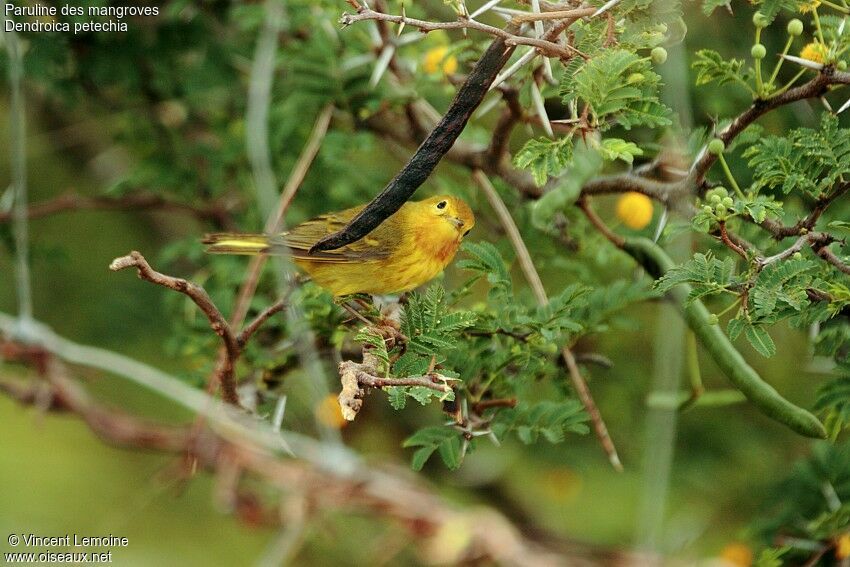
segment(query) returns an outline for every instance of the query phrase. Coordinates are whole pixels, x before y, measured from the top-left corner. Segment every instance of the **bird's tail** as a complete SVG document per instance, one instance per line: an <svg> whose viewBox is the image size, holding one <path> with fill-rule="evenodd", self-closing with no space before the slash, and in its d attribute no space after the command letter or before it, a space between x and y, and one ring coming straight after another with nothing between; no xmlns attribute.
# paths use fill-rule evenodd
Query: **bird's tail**
<svg viewBox="0 0 850 567"><path fill-rule="evenodd" d="M216 254L224 254L255 255L272 253L274 246L270 241L268 236L263 234L221 233L216 233L212 234L207 234L202 241L206 246L206 252Z"/></svg>

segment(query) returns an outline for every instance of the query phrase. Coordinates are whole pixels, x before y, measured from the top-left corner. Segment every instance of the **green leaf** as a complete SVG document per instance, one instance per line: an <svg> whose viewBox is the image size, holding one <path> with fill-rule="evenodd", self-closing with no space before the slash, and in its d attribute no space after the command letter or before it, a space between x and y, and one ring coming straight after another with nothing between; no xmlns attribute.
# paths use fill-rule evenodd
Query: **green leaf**
<svg viewBox="0 0 850 567"><path fill-rule="evenodd" d="M825 112L819 129L799 128L791 131L782 136L771 136L763 137L744 152L744 156L753 172L753 190L758 191L764 188L779 189L786 194L794 192L807 194L813 198L821 198L850 175L850 128L839 128L837 117Z"/></svg>
<svg viewBox="0 0 850 567"><path fill-rule="evenodd" d="M591 59L573 75L565 75L561 83L561 95L567 105L578 98L589 106L591 125L603 132L617 123L627 129L637 126L657 127L671 124L669 108L661 103L658 96L661 81L648 60L631 51L611 48L603 51Z"/></svg>
<svg viewBox="0 0 850 567"><path fill-rule="evenodd" d="M746 337L755 350L756 350L765 357L769 358L776 354L776 347L774 341L763 327L750 325L746 327L744 331Z"/></svg>
<svg viewBox="0 0 850 567"><path fill-rule="evenodd" d="M406 405L406 397L405 393L403 389L399 387L387 387L383 389L387 392L391 406L396 410L404 409Z"/></svg>
<svg viewBox="0 0 850 567"><path fill-rule="evenodd" d="M529 140L514 157L514 163L518 168L530 170L535 182L539 187L545 184L549 176L559 176L571 162L573 157L573 141L572 134L556 139L552 139L543 137Z"/></svg>
<svg viewBox="0 0 850 567"><path fill-rule="evenodd" d="M738 82L746 84L747 76L742 72L743 60L725 58L717 52L713 50L704 49L696 52L695 56L695 60L692 66L697 71L696 84L698 86L710 83L716 81L721 85L732 82Z"/></svg>
<svg viewBox="0 0 850 567"><path fill-rule="evenodd" d="M832 427L833 439L842 430L850 427L850 376L842 376L824 384L818 389L815 405L815 409L825 414L828 422Z"/></svg>
<svg viewBox="0 0 850 567"><path fill-rule="evenodd" d="M663 276L655 282L655 288L662 293L666 293L676 285L687 283L694 285L694 289L688 298L689 302L708 295L717 294L728 290L739 282L734 273L734 260L728 257L722 260L718 259L710 251L705 254L699 253L695 254L692 259L682 265L673 267Z"/></svg>
<svg viewBox="0 0 850 567"><path fill-rule="evenodd" d="M840 232L845 234L850 235L850 222L844 221L833 221L829 222L827 226L834 231Z"/></svg>
<svg viewBox="0 0 850 567"><path fill-rule="evenodd" d="M467 242L462 245L462 250L471 256L471 259L461 261L457 263L458 267L476 272L480 275L486 276L488 282L492 285L497 297L504 297L512 295L512 282L505 262L498 250L488 242L481 242L477 243Z"/></svg>
<svg viewBox="0 0 850 567"><path fill-rule="evenodd" d="M403 448L420 447L413 455L411 466L416 471L421 470L434 451L438 451L443 461L447 467L453 470L458 469L462 461L462 443L458 432L452 428L432 426L421 429L404 441Z"/></svg>
<svg viewBox="0 0 850 567"><path fill-rule="evenodd" d="M626 141L618 138L606 138L602 140L600 147L600 152L603 158L609 161L613 161L619 159L629 164L632 164L635 156L643 155L643 151L635 143Z"/></svg>
<svg viewBox="0 0 850 567"><path fill-rule="evenodd" d="M572 399L568 399L561 402L545 401L533 405L521 404L514 408L506 409L498 413L494 419L493 430L501 438L510 431L514 431L519 439L526 444L535 443L541 434L549 443L559 443L563 441L566 432L584 434L589 431L586 423L589 419L580 402Z"/></svg>

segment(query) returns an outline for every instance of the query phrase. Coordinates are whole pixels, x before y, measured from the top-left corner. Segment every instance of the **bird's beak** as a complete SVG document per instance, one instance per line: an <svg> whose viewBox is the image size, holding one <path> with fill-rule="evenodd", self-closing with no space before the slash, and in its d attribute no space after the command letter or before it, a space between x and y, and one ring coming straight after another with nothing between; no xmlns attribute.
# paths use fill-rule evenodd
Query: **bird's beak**
<svg viewBox="0 0 850 567"><path fill-rule="evenodd" d="M464 221L456 217L451 217L448 219L457 229L461 229L464 225Z"/></svg>

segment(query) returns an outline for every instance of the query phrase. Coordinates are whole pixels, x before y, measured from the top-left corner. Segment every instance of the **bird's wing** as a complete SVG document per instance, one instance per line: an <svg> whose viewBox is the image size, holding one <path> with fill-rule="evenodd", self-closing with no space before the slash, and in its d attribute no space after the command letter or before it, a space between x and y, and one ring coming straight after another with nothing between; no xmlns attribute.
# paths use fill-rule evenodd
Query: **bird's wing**
<svg viewBox="0 0 850 567"><path fill-rule="evenodd" d="M289 249L294 258L316 262L339 263L359 262L386 258L393 253L401 241L401 226L397 214L390 217L365 237L353 243L335 250L317 253L312 255L308 254L309 249L321 238L342 229L364 206L360 206L339 212L326 214L307 221L271 240L271 245L282 245Z"/></svg>

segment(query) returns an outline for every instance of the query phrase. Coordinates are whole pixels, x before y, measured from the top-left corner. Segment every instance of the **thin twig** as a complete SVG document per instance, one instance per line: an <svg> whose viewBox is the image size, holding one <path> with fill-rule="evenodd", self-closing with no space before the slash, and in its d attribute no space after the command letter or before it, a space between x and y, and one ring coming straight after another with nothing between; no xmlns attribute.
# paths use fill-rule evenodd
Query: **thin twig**
<svg viewBox="0 0 850 567"><path fill-rule="evenodd" d="M594 227L618 248L622 248L625 242L623 238L612 231L602 220L596 213L590 205L588 198L582 195L579 199L577 204Z"/></svg>
<svg viewBox="0 0 850 567"><path fill-rule="evenodd" d="M132 193L116 197L98 196L82 196L72 191L49 200L31 204L26 210L27 219L37 219L63 212L86 210L136 210L146 209L184 212L203 220L213 221L223 225L230 225L229 212L236 205L223 202L213 202L202 205L193 205L159 195L144 193ZM12 213L0 210L0 224L12 220Z"/></svg>
<svg viewBox="0 0 850 567"><path fill-rule="evenodd" d="M239 405L239 401L234 374L234 366L241 350L231 327L203 288L187 280L166 275L156 271L152 268L142 254L133 250L129 255L117 258L109 265L110 270L117 271L133 267L137 269L140 278L150 282L179 292L188 296L208 318L211 327L216 334L220 336L227 354L225 363L216 377L222 388L222 396L224 400L233 405Z"/></svg>
<svg viewBox="0 0 850 567"><path fill-rule="evenodd" d="M497 27L486 24L467 18L463 18L449 22L432 22L409 17L402 15L392 15L363 8L357 14L344 13L338 22L345 27L360 21L370 20L383 21L400 24L417 28L426 33L430 31L452 29L472 29L483 32L502 39L507 46L526 45L536 47L549 56L569 59L577 55L587 59L587 55L569 45L561 45L542 39L525 37ZM529 16L536 16L540 19L545 19L545 14L529 14Z"/></svg>
<svg viewBox="0 0 850 567"><path fill-rule="evenodd" d="M549 300L541 279L534 265L527 247L509 211L488 179L479 169L473 172L473 179L488 199L514 248L526 279L531 287L539 305L547 305ZM562 346L561 353L568 370L573 386L589 416L595 432L613 467L622 472L623 467L605 424L569 346Z"/></svg>
<svg viewBox="0 0 850 567"><path fill-rule="evenodd" d="M731 240L727 230L725 221L720 221L718 224L721 238L722 242L728 247L746 260L749 260L747 253L743 248Z"/></svg>

